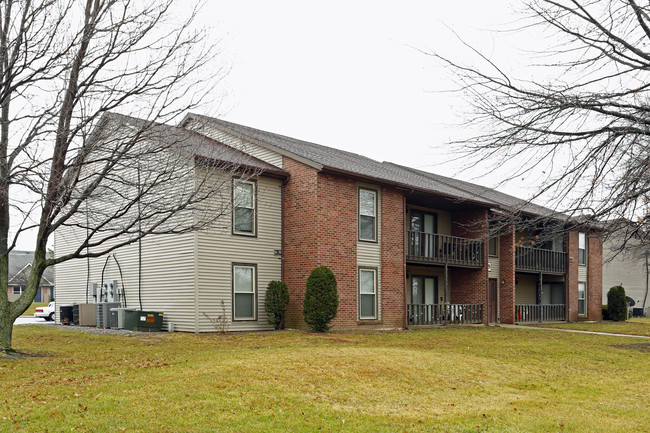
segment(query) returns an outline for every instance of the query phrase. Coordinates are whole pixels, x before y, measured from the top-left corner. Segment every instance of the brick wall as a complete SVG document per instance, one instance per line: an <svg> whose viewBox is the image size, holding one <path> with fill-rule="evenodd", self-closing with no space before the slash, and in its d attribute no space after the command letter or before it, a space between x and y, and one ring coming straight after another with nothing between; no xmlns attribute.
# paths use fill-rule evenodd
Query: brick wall
<svg viewBox="0 0 650 433"><path fill-rule="evenodd" d="M567 235L566 240L567 262L566 287L566 304L568 319L568 321L573 322L578 320L578 256L578 231L570 231Z"/></svg>
<svg viewBox="0 0 650 433"><path fill-rule="evenodd" d="M500 305L500 323L511 324L515 323L515 232L513 228L511 231L500 236L499 243L500 277L499 295Z"/></svg>
<svg viewBox="0 0 650 433"><path fill-rule="evenodd" d="M603 255L602 238L599 233L589 233L588 238L587 267L588 265L587 273L588 287L587 285L588 316L588 320L593 321L598 321L602 320L602 285Z"/></svg>
<svg viewBox="0 0 650 433"><path fill-rule="evenodd" d="M290 173L290 178L283 190L283 245L282 249L283 265L283 278L289 287L290 302L288 306L285 327L305 328L302 312L305 284L310 271L317 266L317 254L319 243L319 236L317 222L317 171L306 165L288 158L283 157L283 168Z"/></svg>
<svg viewBox="0 0 650 433"><path fill-rule="evenodd" d="M357 256L356 252L357 238L357 183L353 180L321 173L318 173L318 201L317 205L318 227L318 265L328 266L335 274L338 286L339 305L337 316L330 324L339 328L356 326L358 314L357 293Z"/></svg>
<svg viewBox="0 0 650 433"><path fill-rule="evenodd" d="M381 214L382 218L381 237L382 291L382 326L389 327L406 327L405 293L405 205L403 193L397 190L382 187L382 205Z"/></svg>
<svg viewBox="0 0 650 433"><path fill-rule="evenodd" d="M488 288L487 245L484 244L483 252L484 266L480 269L450 268L451 294L451 302L463 304L484 304L484 324L488 322L487 308ZM488 210L480 208L452 212L452 235L465 238L486 240L488 233Z"/></svg>

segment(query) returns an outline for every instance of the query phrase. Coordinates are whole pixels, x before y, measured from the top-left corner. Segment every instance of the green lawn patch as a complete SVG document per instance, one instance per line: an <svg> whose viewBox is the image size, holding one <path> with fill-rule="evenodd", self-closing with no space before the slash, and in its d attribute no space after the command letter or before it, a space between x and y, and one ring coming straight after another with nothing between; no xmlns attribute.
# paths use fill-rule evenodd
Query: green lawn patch
<svg viewBox="0 0 650 433"><path fill-rule="evenodd" d="M533 326L548 328L566 329L586 331L601 332L617 334L631 335L650 336L650 318L635 318L628 321L613 322L613 321L573 323L562 323L534 325Z"/></svg>
<svg viewBox="0 0 650 433"><path fill-rule="evenodd" d="M0 361L3 401L0 410L0 431L165 432L545 432L650 432L646 390L638 385L650 381L648 350L627 338L551 332L511 328L445 328L411 331L315 334L297 331L218 335L170 334L95 335L40 326L15 327L15 349L42 355L17 361Z"/></svg>

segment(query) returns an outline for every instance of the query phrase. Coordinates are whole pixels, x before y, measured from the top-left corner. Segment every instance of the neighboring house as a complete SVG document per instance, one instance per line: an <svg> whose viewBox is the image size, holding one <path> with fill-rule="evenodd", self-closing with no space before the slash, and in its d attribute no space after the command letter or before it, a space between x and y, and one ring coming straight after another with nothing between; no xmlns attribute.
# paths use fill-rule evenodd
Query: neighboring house
<svg viewBox="0 0 650 433"><path fill-rule="evenodd" d="M24 292L31 269L34 255L34 251L24 251L12 250L9 254L9 266L8 295L10 301L14 301ZM54 269L50 267L45 270L41 280L37 294L33 302L49 302L54 299Z"/></svg>
<svg viewBox="0 0 650 433"><path fill-rule="evenodd" d="M336 328L377 327L404 327L454 322L509 323L544 320L601 320L602 244L599 232L571 230L543 244L532 243L542 232L520 231L515 227L489 238L491 217L518 210L520 219L547 215L549 210L485 187L393 164L379 162L363 156L191 113L178 127L194 131L215 146L225 146L247 156L262 168L261 175L242 186L234 176L232 188L243 188L251 195L247 209L238 206L233 216L224 219L225 229L170 236L154 236L143 241L142 296L144 309L165 311L165 323L174 322L176 330L202 332L215 330L209 318L225 314L230 330L269 329L264 313L265 288L269 280L283 280L288 284L291 299L285 324L289 327L304 327L302 308L305 284L311 269L324 264L333 270L338 282L339 310L333 324ZM57 265L57 302L84 302L87 273L74 261ZM129 306L136 306L137 248L129 247L116 251L124 272L125 289ZM57 255L74 245L74 237L61 233L54 238ZM237 226L239 210L255 214L253 226ZM103 260L91 260L90 281L98 282ZM105 280L119 279L109 263Z"/></svg>
<svg viewBox="0 0 650 433"><path fill-rule="evenodd" d="M639 248L634 237L629 238L621 252L621 247L624 243L621 237L626 235L615 232L604 240L603 245L604 260L603 265L603 304L607 304L607 294L610 288L617 285L624 286L626 295L634 300L635 304L632 308L638 308L642 309L646 317L650 317L649 274L649 268L650 258L647 250Z"/></svg>

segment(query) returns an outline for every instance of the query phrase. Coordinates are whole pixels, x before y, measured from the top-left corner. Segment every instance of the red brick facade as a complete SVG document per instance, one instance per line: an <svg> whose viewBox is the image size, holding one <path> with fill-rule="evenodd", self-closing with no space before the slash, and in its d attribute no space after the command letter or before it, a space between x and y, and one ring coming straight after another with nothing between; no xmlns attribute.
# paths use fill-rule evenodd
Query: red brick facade
<svg viewBox="0 0 650 433"><path fill-rule="evenodd" d="M402 192L393 189L376 187L381 194L381 226L380 321L358 321L358 272L357 259L358 181L321 172L304 164L286 157L283 160L283 168L290 173L290 179L284 187L283 200L283 278L289 287L290 303L287 312L286 327L305 328L302 311L306 281L312 269L321 265L329 267L335 274L338 286L339 305L337 315L331 324L337 328L349 328L365 324L380 326L403 327L405 323L404 277L405 273L404 232L404 197Z"/></svg>
<svg viewBox="0 0 650 433"><path fill-rule="evenodd" d="M567 311L568 321L573 322L578 320L578 231L572 231L567 234L567 238L566 242L567 246L567 257L566 292L566 297L565 301Z"/></svg>
<svg viewBox="0 0 650 433"><path fill-rule="evenodd" d="M602 268L603 254L602 237L597 233L591 233L588 235L587 270L587 288L588 310L588 320L593 321L600 321L602 318L602 296L603 266Z"/></svg>
<svg viewBox="0 0 650 433"><path fill-rule="evenodd" d="M290 301L285 326L304 328L302 310L306 281L311 270L317 266L324 265L332 269L338 281L339 307L337 316L331 324L336 328L354 328L364 325L379 327L406 327L406 304L407 296L405 251L406 245L405 195L402 191L385 186L375 186L381 198L379 235L381 242L381 255L379 320L358 320L358 268L357 264L358 224L358 180L322 172L285 156L282 167L291 175L283 190L283 279L289 285ZM484 266L479 269L449 267L452 304L484 304L484 324L488 319L488 254L484 250ZM501 323L515 323L516 282L515 269L515 230L500 236L499 249L500 270L499 279L499 316ZM588 241L587 283L588 287L588 320L600 320L602 299L602 241L597 235L591 234ZM452 236L476 239L488 239L488 209L479 207L451 212ZM566 303L569 321L578 320L577 303L578 269L578 232L572 231L567 235L565 243L568 259L568 270L566 276Z"/></svg>
<svg viewBox="0 0 650 433"><path fill-rule="evenodd" d="M382 188L382 198L381 257L382 271L381 284L382 304L381 309L383 327L406 327L406 294L405 271L406 267L405 260L405 200L402 192L388 188Z"/></svg>
<svg viewBox="0 0 650 433"><path fill-rule="evenodd" d="M500 311L500 323L511 324L515 323L515 280L515 231L513 230L500 236L499 245L500 273L500 285L499 289Z"/></svg>

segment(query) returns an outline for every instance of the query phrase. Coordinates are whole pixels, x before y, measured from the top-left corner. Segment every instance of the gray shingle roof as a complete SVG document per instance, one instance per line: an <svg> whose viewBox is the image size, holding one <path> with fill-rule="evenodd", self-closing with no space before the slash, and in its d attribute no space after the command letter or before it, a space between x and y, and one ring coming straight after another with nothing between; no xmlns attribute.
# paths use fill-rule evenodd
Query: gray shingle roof
<svg viewBox="0 0 650 433"><path fill-rule="evenodd" d="M461 200L469 201L509 211L518 211L537 216L566 217L550 209L487 187L388 162L380 162L361 155L269 132L198 114L189 114L185 119L192 118L228 132L259 143L269 145L279 151L300 157L319 165L324 169L333 169L410 188L426 191Z"/></svg>
<svg viewBox="0 0 650 433"><path fill-rule="evenodd" d="M398 165L382 163L362 155L285 136L197 114L189 114L183 122L188 119L195 119L200 122L206 122L212 126L261 144L269 145L279 151L305 159L319 165L324 169L330 169L381 181L404 187L430 192L457 199L475 202L488 206L494 206L499 205L474 192L453 185Z"/></svg>
<svg viewBox="0 0 650 433"><path fill-rule="evenodd" d="M23 275L19 275L23 269L30 265L33 261L34 255L33 251L12 250L9 254L8 266L9 270L8 274L9 284L23 285L26 284L26 280ZM47 267L41 280L41 285L54 285L54 272L53 267ZM11 280L18 276L15 281Z"/></svg>
<svg viewBox="0 0 650 433"><path fill-rule="evenodd" d="M116 113L106 113L99 124L105 128L109 119L114 125L135 127L144 131L143 136L177 148L198 157L227 163L258 171L262 173L284 177L288 174L283 170L273 165L205 136L188 129L140 119Z"/></svg>

